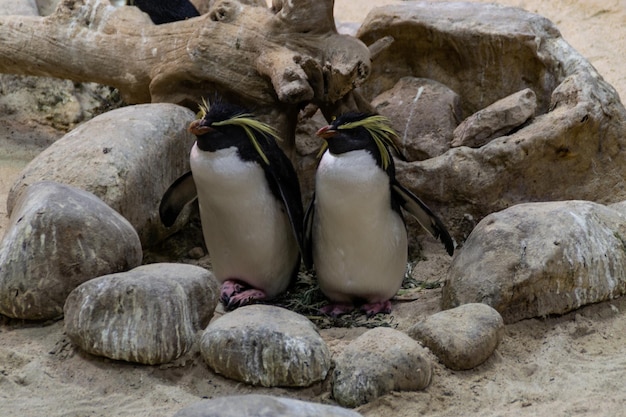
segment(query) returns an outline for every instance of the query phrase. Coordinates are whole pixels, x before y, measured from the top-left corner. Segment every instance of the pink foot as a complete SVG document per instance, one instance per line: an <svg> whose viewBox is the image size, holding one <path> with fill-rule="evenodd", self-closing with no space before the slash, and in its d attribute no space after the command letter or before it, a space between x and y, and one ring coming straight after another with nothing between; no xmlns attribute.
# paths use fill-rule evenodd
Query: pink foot
<svg viewBox="0 0 626 417"><path fill-rule="evenodd" d="M262 300L266 298L266 294L262 291L257 289L247 289L231 297L226 305L226 309L230 310L246 305L253 304L254 302Z"/></svg>
<svg viewBox="0 0 626 417"><path fill-rule="evenodd" d="M332 303L327 305L320 308L321 313L335 318L340 316L351 312L355 309L353 304L339 303Z"/></svg>
<svg viewBox="0 0 626 417"><path fill-rule="evenodd" d="M226 305L227 305L231 297L245 290L246 286L239 282L234 280L227 280L223 282L221 287L220 300Z"/></svg>
<svg viewBox="0 0 626 417"><path fill-rule="evenodd" d="M221 290L220 299L227 310L231 310L235 308L253 303L255 301L266 299L266 294L261 290L252 288L245 283L235 280L226 280L222 285Z"/></svg>
<svg viewBox="0 0 626 417"><path fill-rule="evenodd" d="M391 300L385 300L387 301L366 304L360 305L360 310L365 313L368 318L380 313L387 314L391 313L392 309Z"/></svg>

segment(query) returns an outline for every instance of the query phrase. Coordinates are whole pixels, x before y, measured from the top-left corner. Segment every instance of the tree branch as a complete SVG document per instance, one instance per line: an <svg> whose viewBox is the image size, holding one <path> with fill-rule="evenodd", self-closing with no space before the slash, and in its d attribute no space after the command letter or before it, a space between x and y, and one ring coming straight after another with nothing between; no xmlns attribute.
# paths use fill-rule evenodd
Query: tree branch
<svg viewBox="0 0 626 417"><path fill-rule="evenodd" d="M0 72L65 78L80 82L95 82L116 87L128 103L171 102L193 107L203 98L218 94L249 107L278 127L285 138L293 139L293 131L284 132L295 125L298 109L310 102L316 104L328 115L341 103L356 103L350 93L368 77L370 69L370 52L365 45L353 37L337 34L332 14L334 0L305 0L275 1L272 9L257 6L258 2L227 0L214 0L208 13L199 17L163 25L154 25L147 15L130 6L114 8L106 2L95 0L63 0L53 15L46 17L0 16Z"/></svg>

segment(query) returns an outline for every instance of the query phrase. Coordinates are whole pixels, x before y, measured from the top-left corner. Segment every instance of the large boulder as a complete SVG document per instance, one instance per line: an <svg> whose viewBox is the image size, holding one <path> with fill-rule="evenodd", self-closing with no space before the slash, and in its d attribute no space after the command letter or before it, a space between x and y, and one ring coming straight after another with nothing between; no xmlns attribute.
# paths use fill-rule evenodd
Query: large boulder
<svg viewBox="0 0 626 417"><path fill-rule="evenodd" d="M196 138L187 131L187 126L196 117L191 110L177 105L161 103L123 107L100 115L79 126L54 143L30 162L13 185L7 197L8 213L12 212L18 198L30 184L44 179L70 185L91 192L127 219L136 229L144 247L152 246L170 233L160 222L158 212L160 199L172 182L189 169L189 151Z"/></svg>
<svg viewBox="0 0 626 417"><path fill-rule="evenodd" d="M64 306L66 334L74 344L89 353L114 359L153 365L170 362L188 352L196 341L196 333L207 326L218 302L219 284L210 272L199 266L168 263L156 263L142 266L126 272L102 276L84 283L71 292Z"/></svg>
<svg viewBox="0 0 626 417"><path fill-rule="evenodd" d="M375 9L369 14L358 33L358 37L368 45L385 36L391 36L396 40L373 61L371 76L361 89L368 100L391 88L404 76L428 78L442 83L460 95L464 119L505 97L528 88L535 92L537 103L536 117L530 123L508 135L493 140L480 148L458 147L440 156L423 161L397 164L398 178L440 215L458 240L463 240L482 217L520 202L580 199L608 203L626 199L626 112L615 89L603 80L591 64L565 41L554 24L547 19L520 9L488 4L445 2L409 2Z"/></svg>
<svg viewBox="0 0 626 417"><path fill-rule="evenodd" d="M479 223L452 261L442 295L443 308L449 308L468 303L485 303L496 309L508 324L522 319L565 313L588 304L609 300L626 293L626 216L617 211L597 203L580 201L520 204L488 216Z"/></svg>
<svg viewBox="0 0 626 417"><path fill-rule="evenodd" d="M84 282L102 275L124 271L140 265L142 258L142 251L138 235L129 222L91 193L62 184L42 180L28 187L16 203L8 228L0 243L0 313L11 317L34 320L54 319L62 316L65 300L72 290Z"/></svg>

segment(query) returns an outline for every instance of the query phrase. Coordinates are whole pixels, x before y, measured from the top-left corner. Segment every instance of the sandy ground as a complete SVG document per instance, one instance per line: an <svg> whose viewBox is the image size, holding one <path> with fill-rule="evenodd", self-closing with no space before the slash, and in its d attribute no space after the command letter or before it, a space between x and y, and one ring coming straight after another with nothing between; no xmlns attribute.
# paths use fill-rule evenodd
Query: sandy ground
<svg viewBox="0 0 626 417"><path fill-rule="evenodd" d="M425 391L392 393L358 409L365 416L465 415L488 416L615 416L626 415L626 352L624 348L626 329L626 298L583 308L566 316L528 320L507 326L504 339L493 357L475 370L463 372L453 372L436 363L433 383ZM74 349L63 335L63 323L25 323L0 317L0 416L170 416L186 405L199 399L239 393L265 393L330 403L327 383L304 389L265 389L249 387L223 378L210 372L195 352L172 364L150 367L118 362L92 357ZM566 40L582 53L617 90L622 98L626 97L626 0L603 1L589 0L502 0L501 4L520 7L546 16L557 24ZM6 230L6 193L33 152L17 152L4 144L0 139L0 233ZM394 322L403 331L418 317L438 311L439 289L420 292L415 301L397 302L394 306ZM436 245L426 242L426 252L428 259L418 264L420 279L435 280L444 278L449 260ZM372 7L400 1L336 0L336 16L343 21L361 21ZM333 328L321 331L332 351L336 352L366 329Z"/></svg>

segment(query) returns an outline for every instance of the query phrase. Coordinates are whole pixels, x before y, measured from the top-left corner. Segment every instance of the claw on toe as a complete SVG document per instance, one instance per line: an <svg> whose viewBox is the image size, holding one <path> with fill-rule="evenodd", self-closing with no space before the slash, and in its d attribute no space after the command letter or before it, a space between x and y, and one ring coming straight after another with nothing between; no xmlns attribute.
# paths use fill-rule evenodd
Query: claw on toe
<svg viewBox="0 0 626 417"><path fill-rule="evenodd" d="M255 289L248 289L237 294L231 297L225 307L228 311L242 306L252 304L258 301L265 299L266 295L263 291Z"/></svg>
<svg viewBox="0 0 626 417"><path fill-rule="evenodd" d="M245 287L240 282L233 280L227 280L223 282L221 287L220 298L221 302L225 305L227 305L231 297L245 290Z"/></svg>
<svg viewBox="0 0 626 417"><path fill-rule="evenodd" d="M364 304L360 306L360 310L365 313L368 318L380 313L386 314L390 314L392 310L391 300L385 300L387 301L372 303Z"/></svg>
<svg viewBox="0 0 626 417"><path fill-rule="evenodd" d="M220 300L224 305L226 310L232 310L238 307L251 304L255 302L266 298L265 292L261 290L253 288L246 284L235 280L226 280L221 286Z"/></svg>

